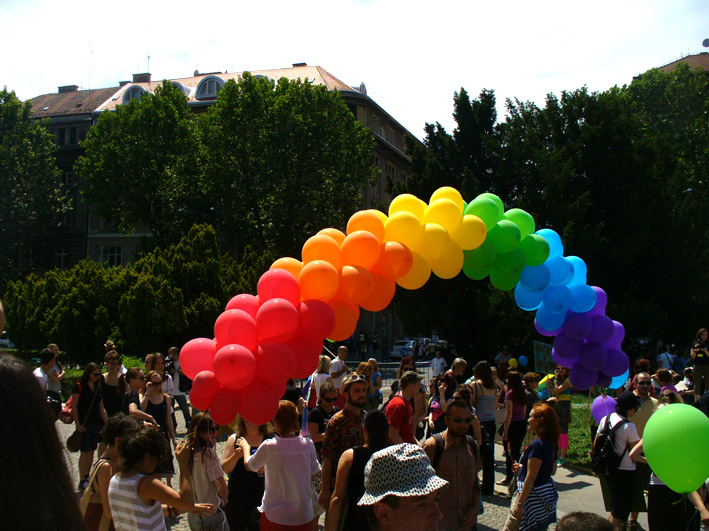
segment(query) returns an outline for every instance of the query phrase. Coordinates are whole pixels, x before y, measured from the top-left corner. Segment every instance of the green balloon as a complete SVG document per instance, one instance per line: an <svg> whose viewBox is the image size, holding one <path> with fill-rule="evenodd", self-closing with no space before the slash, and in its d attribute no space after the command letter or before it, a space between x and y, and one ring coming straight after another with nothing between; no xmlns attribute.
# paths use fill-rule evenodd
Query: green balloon
<svg viewBox="0 0 709 531"><path fill-rule="evenodd" d="M503 215L504 211L504 207L503 203L500 198L496 195L488 192L488 193L479 194L478 198L482 197L490 199L496 203L498 210L498 216L497 220L501 219Z"/></svg>
<svg viewBox="0 0 709 531"><path fill-rule="evenodd" d="M502 253L498 254L494 263L493 268L504 275L513 276L521 274L526 264L524 254L518 247L512 251L508 253Z"/></svg>
<svg viewBox="0 0 709 531"><path fill-rule="evenodd" d="M492 285L496 288L500 290L505 291L511 290L515 288L520 279L521 274L513 275L506 275L500 272L493 267L490 271L489 275Z"/></svg>
<svg viewBox="0 0 709 531"><path fill-rule="evenodd" d="M521 234L519 229L515 223L507 220L499 220L495 227L489 231L486 239L491 241L498 253L508 253L517 248L520 242L520 238Z"/></svg>
<svg viewBox="0 0 709 531"><path fill-rule="evenodd" d="M531 267L541 265L548 259L550 251L549 245L545 238L535 234L531 234L522 240L519 245L519 249L524 253L526 261L526 265Z"/></svg>
<svg viewBox="0 0 709 531"><path fill-rule="evenodd" d="M490 273L490 269L484 269L480 270L467 267L465 262L463 266L463 271L465 275L469 278L473 280L482 280L486 278Z"/></svg>
<svg viewBox="0 0 709 531"><path fill-rule="evenodd" d="M650 466L657 476L671 489L678 493L689 493L697 490L709 476L709 461L706 457L706 451L709 446L709 418L699 410L686 404L671 404L657 410L649 419L643 433L644 452Z"/></svg>
<svg viewBox="0 0 709 531"><path fill-rule="evenodd" d="M503 218L512 222L520 229L521 235L521 239L522 239L535 232L535 223L533 217L523 209L513 208L504 213Z"/></svg>
<svg viewBox="0 0 709 531"><path fill-rule="evenodd" d="M471 270L485 270L491 268L496 258L497 252L494 246L486 239L481 246L473 250L464 250L464 266Z"/></svg>
<svg viewBox="0 0 709 531"><path fill-rule="evenodd" d="M470 202L465 209L463 214L470 215L474 215L480 218L485 223L487 231L490 231L496 224L499 218L499 214L497 205L490 198L479 197Z"/></svg>

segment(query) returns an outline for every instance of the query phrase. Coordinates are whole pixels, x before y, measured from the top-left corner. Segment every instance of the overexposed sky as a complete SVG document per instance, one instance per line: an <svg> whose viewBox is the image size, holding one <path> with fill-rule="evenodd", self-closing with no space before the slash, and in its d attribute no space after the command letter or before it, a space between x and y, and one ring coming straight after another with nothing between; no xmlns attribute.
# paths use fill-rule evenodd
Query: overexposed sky
<svg viewBox="0 0 709 531"><path fill-rule="evenodd" d="M532 100L543 106L545 95L587 86L593 91L629 83L634 75L692 53L706 51L701 42L709 36L709 2L705 0L597 0L593 3L568 0L482 2L478 0L340 0L184 1L106 2L102 0L0 0L0 82L24 99L56 91L57 86L75 84L83 88L109 87L149 69L155 79L190 76L194 72L255 70L286 67L298 61L321 66L353 87L365 81L369 96L420 139L426 122L439 122L452 131L452 94L463 86L474 98L483 88L495 90L498 102L498 119L503 120L505 98Z"/></svg>

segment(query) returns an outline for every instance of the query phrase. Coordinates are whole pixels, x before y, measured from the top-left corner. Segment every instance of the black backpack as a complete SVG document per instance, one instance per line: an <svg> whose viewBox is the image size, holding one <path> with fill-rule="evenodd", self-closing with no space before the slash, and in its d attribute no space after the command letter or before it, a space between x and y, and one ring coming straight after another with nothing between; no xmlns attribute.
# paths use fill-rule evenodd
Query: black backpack
<svg viewBox="0 0 709 531"><path fill-rule="evenodd" d="M609 476L617 470L627 450L627 445L621 455L616 454L614 447L616 430L628 421L624 418L611 429L610 417L608 417L605 424L598 434L593 446L591 460L593 472L599 476Z"/></svg>

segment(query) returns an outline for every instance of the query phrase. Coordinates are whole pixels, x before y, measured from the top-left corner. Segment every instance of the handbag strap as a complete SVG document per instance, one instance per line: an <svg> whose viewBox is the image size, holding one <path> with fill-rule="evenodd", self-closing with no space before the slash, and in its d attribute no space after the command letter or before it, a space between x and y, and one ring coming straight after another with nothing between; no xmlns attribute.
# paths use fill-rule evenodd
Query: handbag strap
<svg viewBox="0 0 709 531"><path fill-rule="evenodd" d="M96 399L96 397L98 393L98 384L96 384L97 386L94 391L93 397L88 410L85 416L84 423L83 421L82 426L85 425L88 420L89 417ZM87 386L88 388L88 383Z"/></svg>

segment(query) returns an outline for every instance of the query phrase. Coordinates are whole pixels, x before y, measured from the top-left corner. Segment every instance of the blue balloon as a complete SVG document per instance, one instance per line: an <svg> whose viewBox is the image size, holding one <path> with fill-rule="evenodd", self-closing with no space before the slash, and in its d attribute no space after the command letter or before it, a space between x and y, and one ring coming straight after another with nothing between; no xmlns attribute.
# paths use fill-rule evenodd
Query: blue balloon
<svg viewBox="0 0 709 531"><path fill-rule="evenodd" d="M522 355L518 358L519 365L523 367L526 367L528 363L528 360L526 356Z"/></svg>
<svg viewBox="0 0 709 531"><path fill-rule="evenodd" d="M617 389L624 385L627 381L629 377L629 370L627 370L621 375L613 378L609 387L611 389Z"/></svg>
<svg viewBox="0 0 709 531"><path fill-rule="evenodd" d="M525 289L531 292L540 292L546 289L549 285L551 278L551 274L548 267L544 264L537 266L526 266L521 273L520 282Z"/></svg>
<svg viewBox="0 0 709 531"><path fill-rule="evenodd" d="M597 297L596 293L591 287L586 284L571 284L568 286L572 295L572 300L570 308L573 312L580 313L584 313L589 311L596 305Z"/></svg>
<svg viewBox="0 0 709 531"><path fill-rule="evenodd" d="M572 278L574 273L574 268L571 262L567 259L561 256L557 256L547 260L544 265L548 267L551 275L550 286L562 286L568 284Z"/></svg>
<svg viewBox="0 0 709 531"><path fill-rule="evenodd" d="M538 326L544 330L551 332L561 328L566 318L566 313L552 313L542 304L537 310L535 316Z"/></svg>
<svg viewBox="0 0 709 531"><path fill-rule="evenodd" d="M543 302L545 307L551 312L556 314L561 313L565 313L570 307L573 299L571 290L566 286L560 286L558 287L549 287L544 291Z"/></svg>
<svg viewBox="0 0 709 531"><path fill-rule="evenodd" d="M565 258L572 264L574 269L574 273L572 278L569 282L569 284L586 284L587 280L587 267L584 261L580 258L576 256L569 256Z"/></svg>
<svg viewBox="0 0 709 531"><path fill-rule="evenodd" d="M549 257L551 258L559 256L563 256L564 251L562 242L560 236L554 230L545 228L538 230L535 234L542 236L548 243L550 248L550 252Z"/></svg>
<svg viewBox="0 0 709 531"><path fill-rule="evenodd" d="M515 301L522 310L529 311L535 310L541 306L544 292L533 292L524 288L520 281L515 288L514 295Z"/></svg>

